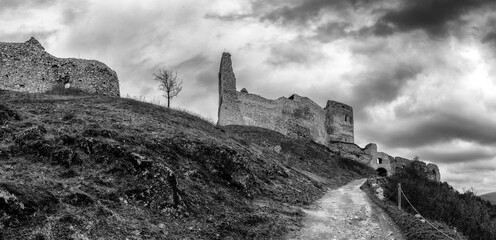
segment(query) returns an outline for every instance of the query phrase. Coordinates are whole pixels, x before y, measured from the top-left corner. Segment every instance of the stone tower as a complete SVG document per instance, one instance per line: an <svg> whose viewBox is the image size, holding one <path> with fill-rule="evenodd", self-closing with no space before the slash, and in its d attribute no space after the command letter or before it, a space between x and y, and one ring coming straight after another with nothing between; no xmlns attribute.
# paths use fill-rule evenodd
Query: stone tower
<svg viewBox="0 0 496 240"><path fill-rule="evenodd" d="M329 100L325 108L324 109L326 113L326 130L330 137L330 141L337 141L353 143L354 141L354 132L353 111L352 107L348 105L335 101Z"/></svg>
<svg viewBox="0 0 496 240"><path fill-rule="evenodd" d="M239 124L243 123L241 113L238 102L239 101L236 89L236 80L235 75L233 71L231 57L230 53L224 52L221 59L219 74L219 98L218 121L218 125L224 126L225 125Z"/></svg>

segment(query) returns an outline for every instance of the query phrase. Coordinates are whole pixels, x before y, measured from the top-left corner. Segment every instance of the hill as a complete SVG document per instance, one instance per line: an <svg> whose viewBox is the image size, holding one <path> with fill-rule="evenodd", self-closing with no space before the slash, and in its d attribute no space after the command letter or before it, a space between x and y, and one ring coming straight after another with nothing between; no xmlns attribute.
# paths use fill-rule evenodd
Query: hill
<svg viewBox="0 0 496 240"><path fill-rule="evenodd" d="M351 180L368 176L374 172L371 168L341 157L327 148L312 141L290 139L276 132L260 128L236 126L218 127L191 114L129 99L91 95L69 96L34 94L0 91L0 239L219 239L278 239L299 226L303 215L299 207L306 205L321 197L327 189L340 186Z"/></svg>
<svg viewBox="0 0 496 240"><path fill-rule="evenodd" d="M496 239L496 207L489 202L477 196L473 192L469 191L461 193L456 190L446 182L439 182L430 180L425 172L422 168L422 163L418 161L413 161L400 172L383 180L382 186L384 190L384 196L388 196L387 199L397 203L398 199L397 195L398 184L401 183L403 209L413 215L419 213L424 217L430 221L442 223L452 227L456 227L456 231L449 228L451 227L441 228L446 233L460 232L469 239ZM430 235L415 239L439 239L434 234L426 233Z"/></svg>
<svg viewBox="0 0 496 240"><path fill-rule="evenodd" d="M493 204L496 205L496 192L493 192L485 194L478 196L485 200L489 201Z"/></svg>

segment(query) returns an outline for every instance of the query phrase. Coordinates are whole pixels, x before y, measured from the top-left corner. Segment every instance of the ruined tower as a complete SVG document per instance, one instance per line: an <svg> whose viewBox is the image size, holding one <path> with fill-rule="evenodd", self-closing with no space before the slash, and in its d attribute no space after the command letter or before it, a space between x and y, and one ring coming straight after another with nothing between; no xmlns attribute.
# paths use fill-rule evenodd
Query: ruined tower
<svg viewBox="0 0 496 240"><path fill-rule="evenodd" d="M44 48L35 38L33 38L23 43L10 43L0 42L0 89L36 93L43 93L57 87L73 88L82 90L88 93L102 95L119 96L119 82L116 72L111 69L103 63L95 60L89 60L69 58L58 58L53 56L46 52Z"/></svg>
<svg viewBox="0 0 496 240"><path fill-rule="evenodd" d="M238 102L239 102L238 95L236 89L236 80L235 75L233 71L231 57L230 53L224 52L221 59L220 68L218 77L219 79L219 98L218 121L218 125L224 126L225 125L231 125L236 124L241 125L243 122Z"/></svg>
<svg viewBox="0 0 496 240"><path fill-rule="evenodd" d="M236 79L232 69L231 55L228 53L222 53L219 75L219 102L218 125L222 126L229 125L240 125L255 126L276 131L293 138L303 138L310 139L327 146L334 142L342 142L353 143L353 109L349 106L345 104L333 101L328 101L326 108L323 108L309 98L300 96L294 94L288 98L283 97L273 100L267 99L255 94L249 93L245 88L241 91L236 91Z"/></svg>
<svg viewBox="0 0 496 240"><path fill-rule="evenodd" d="M353 143L354 141L354 132L353 111L352 107L348 105L335 101L329 100L325 108L326 116L326 122L327 132L330 137L330 141L337 141Z"/></svg>

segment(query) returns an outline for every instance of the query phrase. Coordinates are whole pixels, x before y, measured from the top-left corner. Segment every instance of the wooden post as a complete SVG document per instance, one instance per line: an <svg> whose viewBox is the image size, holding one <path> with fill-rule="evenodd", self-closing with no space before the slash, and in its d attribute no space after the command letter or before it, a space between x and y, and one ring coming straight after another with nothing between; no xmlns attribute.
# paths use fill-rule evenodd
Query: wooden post
<svg viewBox="0 0 496 240"><path fill-rule="evenodd" d="M398 200L397 198L398 204L398 209L401 210L401 195L402 197L401 183L398 183Z"/></svg>

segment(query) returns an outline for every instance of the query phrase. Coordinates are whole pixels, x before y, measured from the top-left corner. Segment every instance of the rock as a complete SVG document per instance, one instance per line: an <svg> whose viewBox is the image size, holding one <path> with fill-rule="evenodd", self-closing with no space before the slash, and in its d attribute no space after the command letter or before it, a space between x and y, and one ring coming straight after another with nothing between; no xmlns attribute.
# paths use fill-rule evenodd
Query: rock
<svg viewBox="0 0 496 240"><path fill-rule="evenodd" d="M74 193L67 196L63 199L63 202L74 206L81 207L92 205L94 202L93 198L84 193Z"/></svg>
<svg viewBox="0 0 496 240"><path fill-rule="evenodd" d="M376 195L380 200L384 200L384 198L385 198L383 194L384 192L382 188L381 187L377 187L379 188L375 189Z"/></svg>
<svg viewBox="0 0 496 240"><path fill-rule="evenodd" d="M245 88L244 88L240 91L243 93L248 93L247 89Z"/></svg>
<svg viewBox="0 0 496 240"><path fill-rule="evenodd" d="M21 120L21 117L14 111L5 106L0 104L0 125L4 125L7 121L13 120L17 120L17 121Z"/></svg>
<svg viewBox="0 0 496 240"><path fill-rule="evenodd" d="M68 168L73 165L80 165L83 163L82 162L75 151L66 147L62 147L51 154L50 161L53 164L57 164L62 166Z"/></svg>
<svg viewBox="0 0 496 240"><path fill-rule="evenodd" d="M278 153L282 153L281 152L282 149L280 145L277 145L272 148L274 152Z"/></svg>
<svg viewBox="0 0 496 240"><path fill-rule="evenodd" d="M152 160L148 159L145 157L133 152L132 151L129 155L129 160L133 165L136 168L143 169L141 168L146 168L152 166L153 162Z"/></svg>
<svg viewBox="0 0 496 240"><path fill-rule="evenodd" d="M24 130L20 132L14 136L14 141L21 146L25 144L29 141L41 140L46 133L47 133L46 129L43 126L39 125L38 126L34 126Z"/></svg>
<svg viewBox="0 0 496 240"><path fill-rule="evenodd" d="M38 186L34 186L5 182L0 184L0 225L13 226L20 224L21 222L29 220L31 216L37 212L51 212L55 209L59 202L57 198L44 188Z"/></svg>

